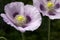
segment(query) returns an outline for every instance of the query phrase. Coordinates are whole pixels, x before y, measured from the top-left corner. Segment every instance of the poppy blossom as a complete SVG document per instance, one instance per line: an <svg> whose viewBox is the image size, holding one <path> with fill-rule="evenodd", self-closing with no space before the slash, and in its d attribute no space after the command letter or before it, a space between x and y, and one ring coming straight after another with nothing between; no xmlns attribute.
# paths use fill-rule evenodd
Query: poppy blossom
<svg viewBox="0 0 60 40"><path fill-rule="evenodd" d="M13 2L11 3L10 3L6 5L5 6L4 8L5 14L3 13L1 13L1 16L5 22L18 30L22 32L29 31L33 31L37 29L37 27L38 29L41 24L42 19L40 14L37 8L31 5L24 5L24 3L22 2Z"/></svg>

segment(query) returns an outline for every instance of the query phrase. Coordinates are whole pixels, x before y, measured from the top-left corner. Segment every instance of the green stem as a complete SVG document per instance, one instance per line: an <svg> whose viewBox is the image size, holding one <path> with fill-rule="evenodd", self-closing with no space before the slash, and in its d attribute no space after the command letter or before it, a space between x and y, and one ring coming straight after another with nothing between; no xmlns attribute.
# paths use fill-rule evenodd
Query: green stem
<svg viewBox="0 0 60 40"><path fill-rule="evenodd" d="M50 40L50 18L48 21L49 21L48 25L49 23L48 28L48 40Z"/></svg>
<svg viewBox="0 0 60 40"><path fill-rule="evenodd" d="M8 40L5 38L5 37L0 37L0 39Z"/></svg>
<svg viewBox="0 0 60 40"><path fill-rule="evenodd" d="M22 40L25 40L24 33L21 33L22 37Z"/></svg>

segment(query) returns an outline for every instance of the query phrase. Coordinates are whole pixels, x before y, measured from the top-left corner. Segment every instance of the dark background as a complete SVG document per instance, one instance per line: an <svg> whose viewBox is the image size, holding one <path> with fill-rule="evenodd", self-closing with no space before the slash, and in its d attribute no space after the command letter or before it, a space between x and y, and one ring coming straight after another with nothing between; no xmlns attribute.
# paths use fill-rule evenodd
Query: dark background
<svg viewBox="0 0 60 40"><path fill-rule="evenodd" d="M24 34L25 36L25 40L47 40L48 38L48 31L49 21L48 23L49 19L48 17L42 17L42 25L36 30L32 32L31 31L29 32L25 32ZM22 40L21 32L18 31L14 28L7 24L3 21L2 17L0 17L0 37L4 37L8 40ZM51 27L50 32L51 36L50 34L50 40L60 40L60 20L51 20L50 23L50 27ZM20 1L19 2L21 1L25 3L26 4L32 4L32 0L0 0L0 13L4 13L4 6L9 3L16 1ZM5 39L0 39L0 40L4 40Z"/></svg>

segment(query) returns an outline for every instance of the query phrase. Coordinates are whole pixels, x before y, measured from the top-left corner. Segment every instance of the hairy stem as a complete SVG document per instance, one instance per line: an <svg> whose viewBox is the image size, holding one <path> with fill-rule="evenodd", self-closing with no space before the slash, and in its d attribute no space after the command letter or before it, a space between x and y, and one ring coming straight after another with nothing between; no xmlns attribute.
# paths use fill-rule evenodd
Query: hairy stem
<svg viewBox="0 0 60 40"><path fill-rule="evenodd" d="M48 21L49 21L48 25L49 23L48 28L48 40L50 40L50 18Z"/></svg>
<svg viewBox="0 0 60 40"><path fill-rule="evenodd" d="M22 40L26 40L25 39L24 33L21 33L22 37Z"/></svg>

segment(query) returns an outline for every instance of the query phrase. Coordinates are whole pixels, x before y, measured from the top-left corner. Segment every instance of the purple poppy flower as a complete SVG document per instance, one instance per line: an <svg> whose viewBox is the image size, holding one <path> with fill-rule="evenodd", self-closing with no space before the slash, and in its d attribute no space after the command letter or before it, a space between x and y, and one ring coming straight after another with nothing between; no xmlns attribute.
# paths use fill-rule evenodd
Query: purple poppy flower
<svg viewBox="0 0 60 40"><path fill-rule="evenodd" d="M60 19L60 0L33 0L33 5L38 8L38 10L44 15L42 16L47 16L51 19L53 20L54 19Z"/></svg>
<svg viewBox="0 0 60 40"><path fill-rule="evenodd" d="M1 13L1 17L3 17L3 20L8 24L20 31L22 32L29 31L33 31L37 29L37 27L38 29L41 24L41 20L42 22L41 17L41 16L39 12L36 8L31 5L24 5L24 3L20 2L13 2L11 3L6 5L4 9L4 10L6 14Z"/></svg>

